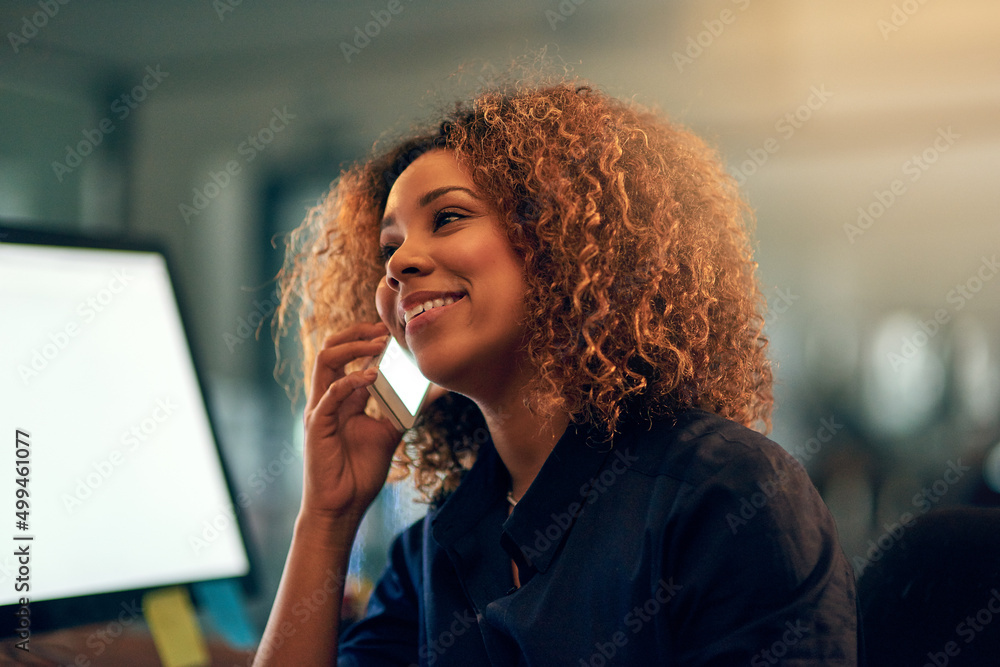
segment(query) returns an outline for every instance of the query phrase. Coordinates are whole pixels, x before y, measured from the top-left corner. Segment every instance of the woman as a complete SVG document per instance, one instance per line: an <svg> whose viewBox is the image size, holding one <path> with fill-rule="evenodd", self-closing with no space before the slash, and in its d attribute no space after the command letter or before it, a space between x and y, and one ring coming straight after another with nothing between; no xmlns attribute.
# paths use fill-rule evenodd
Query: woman
<svg viewBox="0 0 1000 667"><path fill-rule="evenodd" d="M769 424L772 379L743 205L719 161L697 138L648 112L585 87L563 84L482 94L469 105L461 105L436 127L342 174L334 189L299 232L283 276L282 324L298 314L308 368L303 499L282 581L255 664L266 665L605 665L857 664L857 616L852 572L837 543L833 521L802 468L779 447L748 427ZM410 350L426 377L450 392L435 402L405 439L398 458L434 502L429 514L394 541L388 569L373 594L366 617L338 638L341 594L353 538L364 512L384 483L401 436L387 421L364 412L375 371L362 369L392 335ZM300 604L321 589L321 608Z"/></svg>

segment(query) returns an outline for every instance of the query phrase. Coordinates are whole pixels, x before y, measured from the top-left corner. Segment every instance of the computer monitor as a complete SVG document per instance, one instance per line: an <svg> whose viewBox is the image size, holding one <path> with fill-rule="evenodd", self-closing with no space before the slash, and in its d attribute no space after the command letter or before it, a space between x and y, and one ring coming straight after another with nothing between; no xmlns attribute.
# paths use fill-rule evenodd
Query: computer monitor
<svg viewBox="0 0 1000 667"><path fill-rule="evenodd" d="M0 461L0 498L6 498L6 528L0 536L0 612L0 634L14 636L22 598L28 598L32 632L112 618L135 606L144 591L169 585L238 578L249 588L251 563L240 518L184 326L164 253L151 247L51 235L0 226L0 439L6 461Z"/></svg>

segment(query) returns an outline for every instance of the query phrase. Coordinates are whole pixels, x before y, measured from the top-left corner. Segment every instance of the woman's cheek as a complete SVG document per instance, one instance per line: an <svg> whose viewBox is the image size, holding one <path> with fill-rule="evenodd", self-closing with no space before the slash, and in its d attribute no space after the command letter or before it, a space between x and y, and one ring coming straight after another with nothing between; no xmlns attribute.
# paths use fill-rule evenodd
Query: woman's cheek
<svg viewBox="0 0 1000 667"><path fill-rule="evenodd" d="M376 290L376 309L382 322L395 334L397 330L396 326L397 322L395 314L395 293L388 286L383 276Z"/></svg>

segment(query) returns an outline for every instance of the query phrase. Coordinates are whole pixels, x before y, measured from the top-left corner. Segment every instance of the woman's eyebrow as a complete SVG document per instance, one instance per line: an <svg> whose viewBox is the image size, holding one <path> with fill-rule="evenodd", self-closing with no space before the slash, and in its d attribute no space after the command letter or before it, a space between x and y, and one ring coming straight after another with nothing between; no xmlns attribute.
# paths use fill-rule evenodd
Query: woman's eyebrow
<svg viewBox="0 0 1000 667"><path fill-rule="evenodd" d="M419 207L424 207L443 195L453 191L460 191L464 192L475 199L479 200L480 198L475 192L468 188L460 186L444 186L429 191L420 197L418 204ZM391 214L384 217L380 225L380 230L384 229L394 224L394 218Z"/></svg>
<svg viewBox="0 0 1000 667"><path fill-rule="evenodd" d="M460 186L444 186L430 191L424 194L418 201L419 206L424 207L436 199L451 191L463 191L475 199L479 199L479 196L474 193L471 189Z"/></svg>

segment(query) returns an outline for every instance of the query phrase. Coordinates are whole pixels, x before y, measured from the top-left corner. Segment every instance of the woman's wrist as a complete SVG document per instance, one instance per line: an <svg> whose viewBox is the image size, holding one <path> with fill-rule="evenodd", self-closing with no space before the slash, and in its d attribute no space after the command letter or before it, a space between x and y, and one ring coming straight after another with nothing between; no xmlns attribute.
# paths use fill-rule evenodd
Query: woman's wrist
<svg viewBox="0 0 1000 667"><path fill-rule="evenodd" d="M305 507L301 507L296 518L295 531L295 536L308 536L310 542L318 546L336 547L343 546L350 548L365 512L351 511L334 512Z"/></svg>

